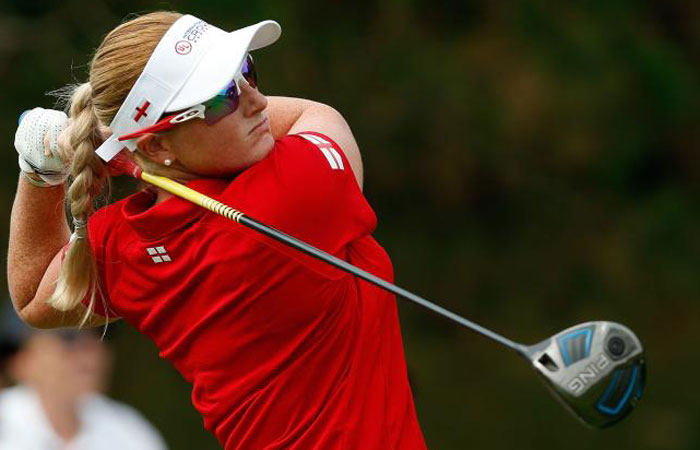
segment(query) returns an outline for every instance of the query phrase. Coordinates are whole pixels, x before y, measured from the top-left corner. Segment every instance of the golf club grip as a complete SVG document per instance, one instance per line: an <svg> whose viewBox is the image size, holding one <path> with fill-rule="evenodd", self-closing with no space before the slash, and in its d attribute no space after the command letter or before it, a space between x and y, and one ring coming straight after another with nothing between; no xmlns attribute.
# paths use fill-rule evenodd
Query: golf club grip
<svg viewBox="0 0 700 450"><path fill-rule="evenodd" d="M524 346L508 339L400 287L332 255L256 220L235 209L201 193L168 178L142 172L140 178L173 194L203 207L208 210L239 223L273 239L286 244L306 254L321 260L390 292L418 304L508 347L520 354L524 354Z"/></svg>

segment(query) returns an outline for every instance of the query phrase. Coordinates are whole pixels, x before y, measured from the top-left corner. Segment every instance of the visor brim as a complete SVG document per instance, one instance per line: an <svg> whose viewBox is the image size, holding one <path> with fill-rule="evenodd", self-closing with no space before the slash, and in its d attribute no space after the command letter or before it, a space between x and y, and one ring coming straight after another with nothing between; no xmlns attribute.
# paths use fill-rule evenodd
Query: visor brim
<svg viewBox="0 0 700 450"><path fill-rule="evenodd" d="M204 102L215 96L219 91L225 87L239 70L248 52L268 46L278 40L281 34L281 27L276 21L268 20L223 35L207 52L185 84L166 108L164 112L172 112L182 110Z"/></svg>

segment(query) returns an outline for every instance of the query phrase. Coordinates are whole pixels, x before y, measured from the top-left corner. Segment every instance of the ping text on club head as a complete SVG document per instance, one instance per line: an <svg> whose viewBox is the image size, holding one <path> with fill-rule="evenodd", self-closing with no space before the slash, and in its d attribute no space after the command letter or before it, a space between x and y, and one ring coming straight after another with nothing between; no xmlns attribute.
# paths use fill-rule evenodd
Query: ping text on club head
<svg viewBox="0 0 700 450"><path fill-rule="evenodd" d="M567 387L575 394L579 394L583 392L587 386L593 383L600 374L610 365L610 361L605 354L601 353L596 360L586 365L583 370L582 370L567 383Z"/></svg>

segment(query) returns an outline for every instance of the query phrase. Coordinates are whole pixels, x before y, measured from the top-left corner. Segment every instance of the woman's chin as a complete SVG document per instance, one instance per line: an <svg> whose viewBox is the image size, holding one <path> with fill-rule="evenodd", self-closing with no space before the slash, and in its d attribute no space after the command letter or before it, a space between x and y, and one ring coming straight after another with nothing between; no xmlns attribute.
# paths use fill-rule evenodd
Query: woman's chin
<svg viewBox="0 0 700 450"><path fill-rule="evenodd" d="M272 136L271 132L266 132L268 133L263 134L259 140L256 144L253 152L252 153L253 157L250 165L258 162L262 160L268 156L274 147L275 143L274 137Z"/></svg>

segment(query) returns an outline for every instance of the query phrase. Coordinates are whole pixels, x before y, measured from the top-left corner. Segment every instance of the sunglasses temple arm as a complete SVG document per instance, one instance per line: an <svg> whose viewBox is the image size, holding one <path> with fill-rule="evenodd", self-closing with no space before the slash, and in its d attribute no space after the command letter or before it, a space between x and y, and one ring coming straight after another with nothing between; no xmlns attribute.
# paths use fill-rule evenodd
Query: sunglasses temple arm
<svg viewBox="0 0 700 450"><path fill-rule="evenodd" d="M144 134L149 133L153 133L166 130L172 128L175 124L171 122L178 115L171 115L152 125L144 128L132 133L121 136L117 139L120 141L124 141L136 138Z"/></svg>

